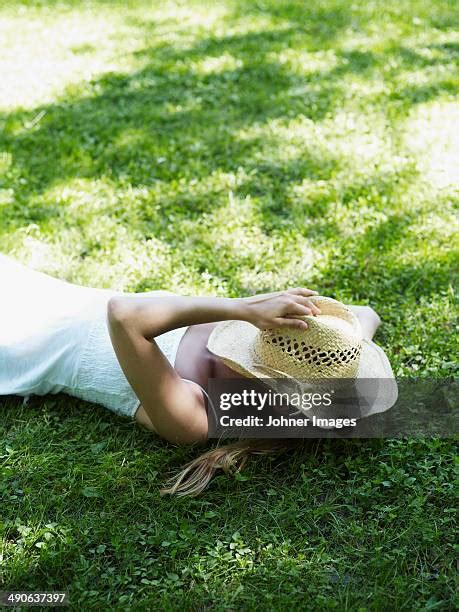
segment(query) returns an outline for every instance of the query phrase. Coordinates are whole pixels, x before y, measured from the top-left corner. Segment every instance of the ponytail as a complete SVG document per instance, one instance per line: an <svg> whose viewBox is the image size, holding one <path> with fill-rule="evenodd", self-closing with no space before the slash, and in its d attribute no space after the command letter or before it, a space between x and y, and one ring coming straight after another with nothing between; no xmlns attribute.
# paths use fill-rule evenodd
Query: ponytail
<svg viewBox="0 0 459 612"><path fill-rule="evenodd" d="M209 450L187 464L179 474L169 480L171 486L160 490L161 496L168 494L182 496L197 496L206 488L217 471L221 470L228 475L233 475L242 470L251 455L263 455L273 453L281 453L297 445L302 440L292 439L243 439L236 442Z"/></svg>

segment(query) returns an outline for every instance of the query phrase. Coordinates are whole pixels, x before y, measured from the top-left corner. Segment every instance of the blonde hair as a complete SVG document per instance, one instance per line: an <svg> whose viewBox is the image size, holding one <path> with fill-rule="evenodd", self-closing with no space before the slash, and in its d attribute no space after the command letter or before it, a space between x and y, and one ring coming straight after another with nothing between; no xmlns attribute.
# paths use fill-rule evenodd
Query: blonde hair
<svg viewBox="0 0 459 612"><path fill-rule="evenodd" d="M244 439L223 446L219 446L204 453L186 465L181 472L169 480L170 486L160 490L161 496L168 494L182 496L197 496L206 488L216 472L220 470L229 475L233 475L242 470L251 455L265 455L271 453L281 453L297 445L302 440L298 439Z"/></svg>

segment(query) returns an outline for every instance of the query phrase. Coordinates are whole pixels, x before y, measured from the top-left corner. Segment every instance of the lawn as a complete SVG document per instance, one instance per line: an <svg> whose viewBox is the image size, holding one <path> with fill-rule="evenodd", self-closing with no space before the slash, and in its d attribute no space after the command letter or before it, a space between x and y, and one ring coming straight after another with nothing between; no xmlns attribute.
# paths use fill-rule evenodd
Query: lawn
<svg viewBox="0 0 459 612"><path fill-rule="evenodd" d="M98 1L4 1L0 6L0 251L43 271L76 283L133 291L168 289L176 292L236 296L303 284L347 303L372 304L384 321L375 339L386 350L397 376L445 377L453 374L457 352L454 294L459 266L454 208L459 198L458 10L455 0L355 1L336 0ZM13 396L0 401L1 582L10 590L68 590L72 609L393 610L451 610L455 608L453 439L314 440L281 457L256 459L237 477L218 476L201 498L179 499L158 496L165 479L200 451L196 448L177 448L102 408L60 396L33 399L25 406Z"/></svg>

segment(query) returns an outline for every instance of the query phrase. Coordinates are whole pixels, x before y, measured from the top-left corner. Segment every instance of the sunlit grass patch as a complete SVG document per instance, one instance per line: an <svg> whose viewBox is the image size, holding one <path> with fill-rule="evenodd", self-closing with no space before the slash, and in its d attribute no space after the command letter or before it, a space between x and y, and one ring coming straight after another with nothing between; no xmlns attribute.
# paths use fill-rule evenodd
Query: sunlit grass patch
<svg viewBox="0 0 459 612"><path fill-rule="evenodd" d="M133 63L126 60L126 54L119 55L119 40L113 37L124 26L116 13L111 15L105 10L102 15L97 9L93 11L46 12L45 16L30 9L22 11L20 15L10 15L2 18L1 34L3 51L0 61L0 69L2 76L2 86L0 90L0 109L11 109L16 107L29 108L54 100L56 95L62 94L68 85L88 80L105 72L132 69ZM133 48L129 42L129 32L125 31L125 46Z"/></svg>
<svg viewBox="0 0 459 612"><path fill-rule="evenodd" d="M194 69L199 73L204 75L234 70L242 67L242 61L230 54L226 53L219 56L210 56L203 59L196 63Z"/></svg>
<svg viewBox="0 0 459 612"><path fill-rule="evenodd" d="M459 189L459 132L457 128L459 124L459 103L453 100L445 101L427 103L419 106L411 112L404 128L406 146L417 159L418 166L425 180L435 189L442 190L448 188Z"/></svg>
<svg viewBox="0 0 459 612"><path fill-rule="evenodd" d="M313 76L317 73L325 73L336 68L340 64L340 60L334 49L321 50L312 52L304 49L292 48L287 48L280 51L271 53L268 57L277 61L282 65L287 66L292 73L304 76Z"/></svg>
<svg viewBox="0 0 459 612"><path fill-rule="evenodd" d="M0 27L0 34L3 46L0 61L0 71L2 75L2 86L0 90L0 109L8 110L17 107L32 109L39 104L49 103L73 87L76 93L81 91L91 79L114 72L127 73L141 66L143 61L142 54L138 54L150 41L159 44L164 41L173 44L180 41L184 44L196 40L197 30L204 32L225 16L225 5L204 8L198 3L189 5L185 3L167 2L160 7L149 2L140 2L141 9L128 3L122 11L103 2L74 4L75 6L62 4L59 10L45 4L19 6L17 10L5 6ZM180 26L172 31L168 27L171 20ZM155 26L152 31L147 31L150 24Z"/></svg>

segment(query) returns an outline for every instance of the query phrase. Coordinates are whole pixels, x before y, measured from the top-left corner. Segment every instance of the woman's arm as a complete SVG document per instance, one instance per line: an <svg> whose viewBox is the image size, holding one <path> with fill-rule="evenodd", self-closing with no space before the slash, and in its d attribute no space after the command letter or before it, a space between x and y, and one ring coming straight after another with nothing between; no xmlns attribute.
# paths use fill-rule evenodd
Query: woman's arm
<svg viewBox="0 0 459 612"><path fill-rule="evenodd" d="M111 297L108 304L109 314L126 325L133 327L146 338L151 338L177 328L192 325L228 320L245 320L261 328L272 326L286 326L294 328L302 328L307 327L306 323L295 318L289 318L303 315L320 314L320 310L307 298L318 293L305 288L297 288L284 291L258 295L246 298L196 297L173 295L130 294Z"/></svg>
<svg viewBox="0 0 459 612"><path fill-rule="evenodd" d="M306 289L298 288L286 291L241 298L192 297L169 295L123 295L110 298L107 311L108 327L113 346L121 367L140 401L157 433L171 442L187 443L206 439L208 425L204 399L198 388L183 381L168 361L154 340L156 336L176 328L197 324L233 319L246 320L260 328L281 326L304 327L306 323L294 317L306 314L317 314L321 312L306 298L317 293Z"/></svg>

